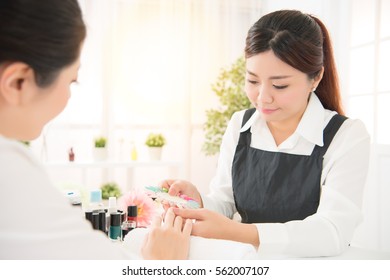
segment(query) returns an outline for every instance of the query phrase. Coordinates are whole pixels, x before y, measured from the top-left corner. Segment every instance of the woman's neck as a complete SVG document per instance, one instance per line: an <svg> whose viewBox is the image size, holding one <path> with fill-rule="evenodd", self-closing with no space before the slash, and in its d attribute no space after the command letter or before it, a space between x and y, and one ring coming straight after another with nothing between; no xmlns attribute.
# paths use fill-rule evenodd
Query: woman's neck
<svg viewBox="0 0 390 280"><path fill-rule="evenodd" d="M284 121L271 122L267 122L267 125L272 135L277 146L278 146L291 136L296 130L299 124L301 118L296 118L298 119L291 119Z"/></svg>

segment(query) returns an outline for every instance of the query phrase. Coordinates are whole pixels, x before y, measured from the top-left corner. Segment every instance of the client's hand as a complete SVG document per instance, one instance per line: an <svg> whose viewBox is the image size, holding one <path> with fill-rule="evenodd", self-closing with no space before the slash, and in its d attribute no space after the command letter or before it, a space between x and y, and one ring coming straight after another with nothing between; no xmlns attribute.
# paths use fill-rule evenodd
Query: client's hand
<svg viewBox="0 0 390 280"><path fill-rule="evenodd" d="M221 239L231 239L230 232L238 223L220 214L210 210L206 209L180 209L176 208L172 210L176 215L181 216L183 219L196 220L192 227L192 235L197 236L208 238Z"/></svg>
<svg viewBox="0 0 390 280"><path fill-rule="evenodd" d="M201 196L199 192L195 186L190 182L183 180L179 180L167 179L160 183L160 187L167 189L168 189L168 193L173 196L181 195L185 195L192 198L193 199L198 202L201 208L203 207Z"/></svg>
<svg viewBox="0 0 390 280"><path fill-rule="evenodd" d="M142 255L144 259L164 259L168 260L177 259L187 259L189 250L190 235L192 228L192 220L186 220L183 226L183 219L179 216L175 216L171 208L167 210L163 225L162 220L161 216L154 220L149 233L145 237L141 251Z"/></svg>

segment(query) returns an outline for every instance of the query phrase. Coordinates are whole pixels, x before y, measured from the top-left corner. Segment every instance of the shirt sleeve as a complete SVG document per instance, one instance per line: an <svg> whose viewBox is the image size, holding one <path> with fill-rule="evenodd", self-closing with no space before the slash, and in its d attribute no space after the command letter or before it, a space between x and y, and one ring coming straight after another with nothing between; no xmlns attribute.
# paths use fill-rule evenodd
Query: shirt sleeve
<svg viewBox="0 0 390 280"><path fill-rule="evenodd" d="M240 111L233 114L222 139L218 161L216 174L210 184L210 194L202 197L204 207L222 214L228 217L232 218L236 211L232 186L232 177L231 173L233 160L239 136L239 131L241 127L241 123L245 110L244 111Z"/></svg>
<svg viewBox="0 0 390 280"><path fill-rule="evenodd" d="M316 213L301 221L292 221L284 223L270 223L256 224L259 234L260 246L258 252L260 256L268 253L301 257L330 256L341 254L347 247L351 241L355 229L362 219L361 208L363 192L369 165L369 156L370 138L362 122L357 120L347 120L336 135L324 157L320 203Z"/></svg>
<svg viewBox="0 0 390 280"><path fill-rule="evenodd" d="M81 207L71 206L65 197L51 182L47 174L40 163L32 155L30 151L11 142L4 146L4 141L0 145L1 156L0 161L0 176L1 180L0 201L2 208L0 212L0 259L132 259L138 257L124 249L123 245L112 243L105 234L92 228L91 224L85 219Z"/></svg>

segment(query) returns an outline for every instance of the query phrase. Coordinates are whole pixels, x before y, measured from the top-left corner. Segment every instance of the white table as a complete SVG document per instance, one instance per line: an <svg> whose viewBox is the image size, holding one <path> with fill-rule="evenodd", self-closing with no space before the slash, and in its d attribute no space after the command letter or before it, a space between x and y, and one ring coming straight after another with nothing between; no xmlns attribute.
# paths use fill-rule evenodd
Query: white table
<svg viewBox="0 0 390 280"><path fill-rule="evenodd" d="M271 252L263 253L265 254L260 255L260 259L279 260L292 260L296 259L311 260L390 260L390 252L380 251L351 246L346 249L346 251L338 256L326 257L312 257L302 258L290 256L275 254Z"/></svg>

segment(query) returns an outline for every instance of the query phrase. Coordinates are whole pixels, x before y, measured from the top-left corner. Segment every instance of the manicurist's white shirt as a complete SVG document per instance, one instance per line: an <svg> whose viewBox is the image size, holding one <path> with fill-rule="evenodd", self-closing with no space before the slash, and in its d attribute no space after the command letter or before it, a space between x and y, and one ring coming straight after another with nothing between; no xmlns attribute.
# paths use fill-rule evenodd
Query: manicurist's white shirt
<svg viewBox="0 0 390 280"><path fill-rule="evenodd" d="M112 243L102 232L92 229L90 222L85 219L81 209L70 204L64 195L54 187L43 167L27 147L17 141L9 140L0 135L0 259L124 259L137 258L136 256L128 252L119 244Z"/></svg>
<svg viewBox="0 0 390 280"><path fill-rule="evenodd" d="M320 202L317 212L303 220L280 223L262 223L256 224L260 240L259 255L270 254L292 256L330 256L342 253L350 243L355 229L362 219L361 208L363 191L368 170L370 138L363 123L358 120L347 119L342 125L333 140L324 156L321 180L321 191ZM256 111L246 124L241 128L244 111L236 112L232 117L227 128L222 142L216 175L210 184L211 194L202 197L205 208L212 209L229 217L233 216L236 211L233 194L231 170L234 155L240 132L245 130L249 127L252 134L251 147L268 151L304 155L310 155L316 145L323 146L323 130L336 112L324 109L317 96L312 94L305 112L295 132L277 147L266 123Z"/></svg>

